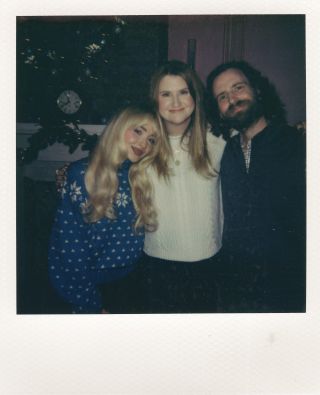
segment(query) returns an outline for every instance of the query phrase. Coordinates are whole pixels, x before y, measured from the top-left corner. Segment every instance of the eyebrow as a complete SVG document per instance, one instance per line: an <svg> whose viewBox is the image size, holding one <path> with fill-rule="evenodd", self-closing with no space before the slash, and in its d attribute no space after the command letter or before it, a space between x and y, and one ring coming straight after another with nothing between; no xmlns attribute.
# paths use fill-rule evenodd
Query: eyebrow
<svg viewBox="0 0 320 395"><path fill-rule="evenodd" d="M159 93L169 92L173 92L177 91L178 92L184 90L190 90L188 86L186 84L186 86L175 90L169 89L171 88L160 90L159 89Z"/></svg>
<svg viewBox="0 0 320 395"><path fill-rule="evenodd" d="M247 84L245 85L249 84L245 81L239 81L235 83L231 86L233 87L239 84Z"/></svg>
<svg viewBox="0 0 320 395"><path fill-rule="evenodd" d="M242 84L249 85L248 82L244 81L239 81L235 83L231 86L231 89L237 85ZM216 98L218 98L218 97L228 91L226 90L223 91L216 95Z"/></svg>
<svg viewBox="0 0 320 395"><path fill-rule="evenodd" d="M143 125L139 125L136 127L141 127L139 128L143 129L144 132L147 132L147 128ZM152 136L156 137L158 136L158 132L154 131L153 132L149 137L153 137Z"/></svg>

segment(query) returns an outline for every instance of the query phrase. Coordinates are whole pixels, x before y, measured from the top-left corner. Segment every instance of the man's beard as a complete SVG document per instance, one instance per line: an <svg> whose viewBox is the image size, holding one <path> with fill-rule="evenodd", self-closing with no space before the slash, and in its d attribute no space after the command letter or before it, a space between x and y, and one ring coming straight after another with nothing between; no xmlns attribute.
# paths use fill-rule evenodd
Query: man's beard
<svg viewBox="0 0 320 395"><path fill-rule="evenodd" d="M240 100L235 103L230 105L226 113L222 117L222 122L224 127L228 129L235 129L240 132L244 131L259 119L263 114L261 106L256 99L251 100ZM245 108L240 110L239 112L233 113L233 112L237 107L241 107L245 104Z"/></svg>

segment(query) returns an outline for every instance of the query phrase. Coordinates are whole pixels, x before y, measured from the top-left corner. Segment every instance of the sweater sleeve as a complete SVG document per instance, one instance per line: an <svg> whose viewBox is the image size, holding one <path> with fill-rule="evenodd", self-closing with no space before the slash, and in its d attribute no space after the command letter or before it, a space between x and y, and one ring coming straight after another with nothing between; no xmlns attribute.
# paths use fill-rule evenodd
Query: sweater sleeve
<svg viewBox="0 0 320 395"><path fill-rule="evenodd" d="M53 286L62 297L73 306L73 312L82 313L97 313L101 311L102 307L100 293L96 286L90 270L94 258L92 240L92 229L91 225L84 222L81 210L82 205L86 203L86 194L84 182L85 167L77 162L68 169L67 179L63 186L61 193L61 199L58 206L52 230L49 252L49 274Z"/></svg>

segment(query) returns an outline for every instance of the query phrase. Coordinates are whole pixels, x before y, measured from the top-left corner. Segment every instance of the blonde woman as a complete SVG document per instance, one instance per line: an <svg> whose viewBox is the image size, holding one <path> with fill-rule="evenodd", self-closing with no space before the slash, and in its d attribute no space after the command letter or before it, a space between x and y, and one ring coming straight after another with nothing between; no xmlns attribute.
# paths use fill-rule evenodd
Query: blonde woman
<svg viewBox="0 0 320 395"><path fill-rule="evenodd" d="M101 136L94 152L90 158L71 163L67 171L66 179L61 191L61 199L53 226L49 254L49 271L52 284L58 292L71 306L74 313L105 313L99 286L123 278L133 270L142 250L144 238L144 230L152 232L157 228L157 216L153 205L152 188L145 171L147 167L155 165L162 167L159 152L161 148L161 132L156 116L150 109L129 107L113 118Z"/></svg>
<svg viewBox="0 0 320 395"><path fill-rule="evenodd" d="M209 132L203 108L204 96L204 87L196 73L185 63L178 61L170 61L155 71L152 78L150 91L151 97L158 110L161 125L166 136L162 157L166 160L164 167L150 168L149 173L154 184L155 196L155 203L158 214L159 227L155 232L146 234L144 249L145 254L141 266L144 273L149 304L148 311L158 313L215 311L216 307L215 273L218 262L217 255L221 247L221 241L223 221L219 172L221 157L226 143Z"/></svg>

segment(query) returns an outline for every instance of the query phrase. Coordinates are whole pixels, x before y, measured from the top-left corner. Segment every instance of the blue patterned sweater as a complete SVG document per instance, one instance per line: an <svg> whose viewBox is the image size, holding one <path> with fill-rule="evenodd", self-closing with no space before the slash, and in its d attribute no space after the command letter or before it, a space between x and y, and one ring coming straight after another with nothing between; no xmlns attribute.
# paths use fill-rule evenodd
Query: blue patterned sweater
<svg viewBox="0 0 320 395"><path fill-rule="evenodd" d="M88 158L72 163L69 167L66 180L62 188L61 197L53 225L49 249L49 272L51 281L54 287L63 298L73 306L73 313L100 313L102 308L101 296L98 285L104 283L113 281L126 275L133 270L143 248L144 232L133 232L133 225L136 214L131 197L131 192L128 178L128 174L131 162L127 160L123 163L118 172L119 186L115 204L117 218L113 220L104 218L94 223L86 223L83 218L82 211L88 197L84 182L84 177L88 162Z"/></svg>

